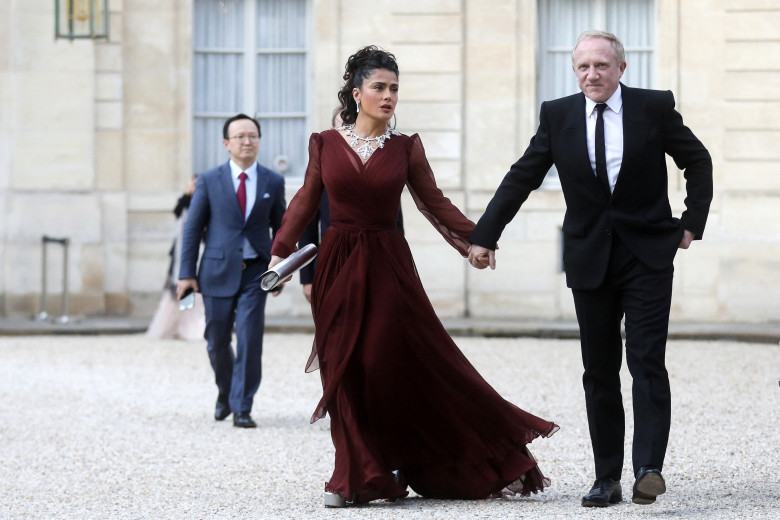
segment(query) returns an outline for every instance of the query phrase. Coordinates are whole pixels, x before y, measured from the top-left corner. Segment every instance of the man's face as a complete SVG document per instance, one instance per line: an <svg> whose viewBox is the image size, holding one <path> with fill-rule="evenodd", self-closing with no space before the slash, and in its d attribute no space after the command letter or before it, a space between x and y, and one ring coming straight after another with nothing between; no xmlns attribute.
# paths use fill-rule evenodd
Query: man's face
<svg viewBox="0 0 780 520"><path fill-rule="evenodd" d="M580 42L573 54L573 67L580 88L587 97L598 103L606 102L616 90L625 69L626 63L618 64L609 41L603 38L591 38Z"/></svg>
<svg viewBox="0 0 780 520"><path fill-rule="evenodd" d="M228 139L223 140L224 145L234 162L244 167L254 162L259 150L259 141L258 130L254 122L248 119L239 119L231 123L228 128Z"/></svg>

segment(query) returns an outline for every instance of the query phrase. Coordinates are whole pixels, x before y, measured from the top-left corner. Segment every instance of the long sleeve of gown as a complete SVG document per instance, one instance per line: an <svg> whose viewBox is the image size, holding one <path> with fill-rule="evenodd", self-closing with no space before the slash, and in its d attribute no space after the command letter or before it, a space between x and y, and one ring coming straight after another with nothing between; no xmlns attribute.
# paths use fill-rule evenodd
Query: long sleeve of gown
<svg viewBox="0 0 780 520"><path fill-rule="evenodd" d="M470 245L469 236L476 225L467 218L463 214L442 192L437 186L432 170L426 156L422 143L418 134L414 134L410 138L407 145L409 157L409 172L407 182L407 186L418 208L444 238L451 245L463 256L467 256Z"/></svg>
<svg viewBox="0 0 780 520"><path fill-rule="evenodd" d="M284 258L296 251L296 244L306 227L318 210L323 190L320 159L322 144L322 136L316 133L310 137L309 146L309 160L303 184L291 201L283 217L281 226L277 233L270 254Z"/></svg>

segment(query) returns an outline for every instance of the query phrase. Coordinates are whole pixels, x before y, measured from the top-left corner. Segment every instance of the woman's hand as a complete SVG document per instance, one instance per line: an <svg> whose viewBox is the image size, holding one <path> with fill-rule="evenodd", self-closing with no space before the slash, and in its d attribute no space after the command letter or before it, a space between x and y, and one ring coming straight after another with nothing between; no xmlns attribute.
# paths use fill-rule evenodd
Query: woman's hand
<svg viewBox="0 0 780 520"><path fill-rule="evenodd" d="M267 268L270 269L281 262L286 259L278 256L272 255L271 260ZM283 286L292 279L292 276L289 276L284 280L277 286L277 290L275 296L281 293Z"/></svg>
<svg viewBox="0 0 780 520"><path fill-rule="evenodd" d="M272 255L271 260L268 266L268 270L269 269L273 268L276 264L280 263L284 258L278 256Z"/></svg>

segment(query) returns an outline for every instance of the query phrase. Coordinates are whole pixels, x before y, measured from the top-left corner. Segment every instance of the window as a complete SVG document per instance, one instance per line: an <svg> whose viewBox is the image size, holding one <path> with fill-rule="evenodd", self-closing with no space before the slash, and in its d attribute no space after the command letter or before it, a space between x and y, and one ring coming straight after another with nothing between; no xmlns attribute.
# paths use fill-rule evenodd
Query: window
<svg viewBox="0 0 780 520"><path fill-rule="evenodd" d="M194 0L193 42L193 168L197 173L227 161L227 155L221 143L224 120L239 112L256 117L263 127L258 161L265 166L290 176L303 176L307 159L307 100L309 69L307 62L307 0Z"/></svg>
<svg viewBox="0 0 780 520"><path fill-rule="evenodd" d="M554 99L579 92L579 88L571 66L571 51L577 37L582 31L590 29L604 29L615 34L623 42L628 65L621 81L629 87L652 88L654 82L655 8L653 0L538 0L538 13L537 100L539 105L546 100ZM554 167L545 180L545 187L559 186Z"/></svg>

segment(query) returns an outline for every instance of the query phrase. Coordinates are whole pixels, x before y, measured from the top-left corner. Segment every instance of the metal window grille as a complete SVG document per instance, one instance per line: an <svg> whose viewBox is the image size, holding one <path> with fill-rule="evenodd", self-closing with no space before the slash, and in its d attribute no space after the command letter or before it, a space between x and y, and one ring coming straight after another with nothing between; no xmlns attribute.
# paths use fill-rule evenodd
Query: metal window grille
<svg viewBox="0 0 780 520"><path fill-rule="evenodd" d="M55 36L59 39L109 39L109 21L108 0L55 0Z"/></svg>

